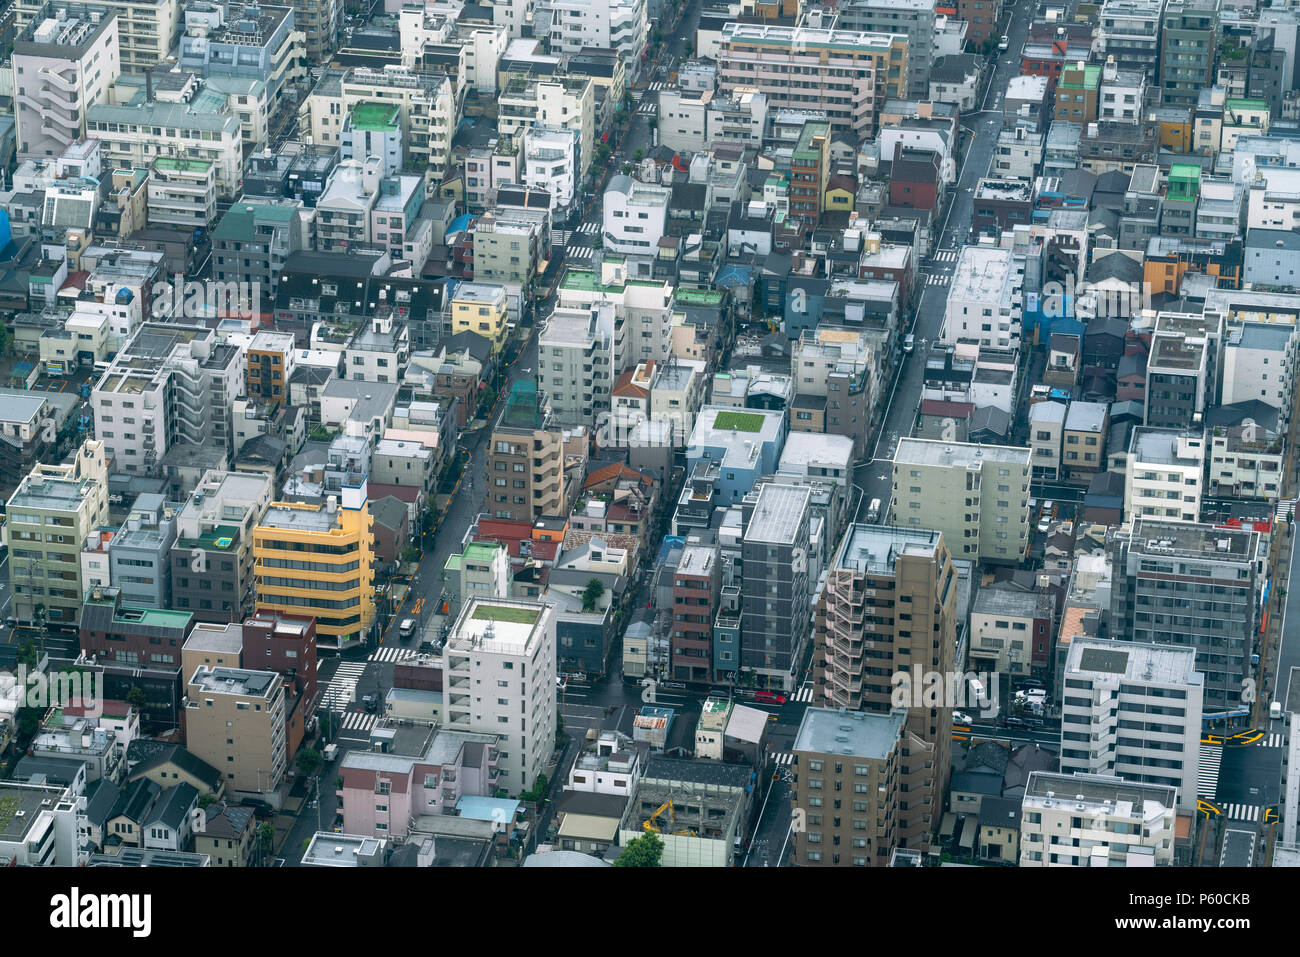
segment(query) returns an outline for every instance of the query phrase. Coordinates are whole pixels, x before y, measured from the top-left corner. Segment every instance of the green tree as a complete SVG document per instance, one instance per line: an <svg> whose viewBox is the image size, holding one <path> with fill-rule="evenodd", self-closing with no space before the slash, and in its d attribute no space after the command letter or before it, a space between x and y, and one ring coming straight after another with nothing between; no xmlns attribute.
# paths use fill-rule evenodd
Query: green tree
<svg viewBox="0 0 1300 957"><path fill-rule="evenodd" d="M403 551L401 557L402 562L408 564L417 562L420 557L420 551L413 545L408 545Z"/></svg>
<svg viewBox="0 0 1300 957"><path fill-rule="evenodd" d="M640 147L635 150L633 158L635 162L640 162L644 158L645 154L644 149Z"/></svg>
<svg viewBox="0 0 1300 957"><path fill-rule="evenodd" d="M664 846L658 835L652 832L648 832L630 841L615 862L615 867L660 867Z"/></svg>
<svg viewBox="0 0 1300 957"><path fill-rule="evenodd" d="M583 610L587 612L595 612L597 603L605 593L605 586L598 578L592 578L587 583L582 595Z"/></svg>
<svg viewBox="0 0 1300 957"><path fill-rule="evenodd" d="M323 764L323 757L320 751L313 748L304 748L297 754L296 763L298 768L306 777L312 777L319 771Z"/></svg>
<svg viewBox="0 0 1300 957"><path fill-rule="evenodd" d="M216 801L215 795L211 792L206 792L199 798L199 807L205 809Z"/></svg>
<svg viewBox="0 0 1300 957"><path fill-rule="evenodd" d="M545 796L547 788L548 780L546 774L540 774L538 777L532 790L519 794L522 801L534 803L541 803Z"/></svg>
<svg viewBox="0 0 1300 957"><path fill-rule="evenodd" d="M137 712L142 712L147 704L147 696L143 688L138 685L133 685L127 694L126 699L127 703L137 710Z"/></svg>
<svg viewBox="0 0 1300 957"><path fill-rule="evenodd" d="M609 145L603 142L597 147L597 155L600 161L603 163L608 160L611 152Z"/></svg>
<svg viewBox="0 0 1300 957"><path fill-rule="evenodd" d="M255 846L262 861L270 855L273 849L275 835L273 825L269 822L265 822L258 826L255 835Z"/></svg>

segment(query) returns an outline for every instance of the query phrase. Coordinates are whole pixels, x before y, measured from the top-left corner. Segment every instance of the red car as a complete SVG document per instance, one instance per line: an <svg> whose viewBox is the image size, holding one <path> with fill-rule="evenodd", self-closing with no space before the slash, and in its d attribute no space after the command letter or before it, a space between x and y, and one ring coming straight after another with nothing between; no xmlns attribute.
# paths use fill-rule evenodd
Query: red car
<svg viewBox="0 0 1300 957"><path fill-rule="evenodd" d="M775 692L760 690L755 692L755 698L757 701L766 702L784 705L787 701L786 696Z"/></svg>

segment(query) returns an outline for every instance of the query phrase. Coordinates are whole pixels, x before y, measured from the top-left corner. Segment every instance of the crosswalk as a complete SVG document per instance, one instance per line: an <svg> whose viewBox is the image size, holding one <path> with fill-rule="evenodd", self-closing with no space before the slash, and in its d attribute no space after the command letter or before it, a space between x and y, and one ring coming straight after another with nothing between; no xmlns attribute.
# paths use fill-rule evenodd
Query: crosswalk
<svg viewBox="0 0 1300 957"><path fill-rule="evenodd" d="M342 719L342 731L361 731L367 733L373 729L378 719L377 715L363 712L347 712Z"/></svg>
<svg viewBox="0 0 1300 957"><path fill-rule="evenodd" d="M950 285L952 277L948 275L936 274L928 274L926 284L932 286L946 286Z"/></svg>
<svg viewBox="0 0 1300 957"><path fill-rule="evenodd" d="M653 102L643 102L638 111L639 115L650 116L654 116L657 112L657 104Z"/></svg>
<svg viewBox="0 0 1300 957"><path fill-rule="evenodd" d="M368 660L382 663L399 661L415 657L417 653L412 649L392 646L390 647L381 647L370 655Z"/></svg>
<svg viewBox="0 0 1300 957"><path fill-rule="evenodd" d="M1285 746L1285 735L1280 732L1274 732L1257 742L1259 746L1274 748L1280 748Z"/></svg>
<svg viewBox="0 0 1300 957"><path fill-rule="evenodd" d="M1252 822L1257 822L1261 819L1263 808L1258 805L1254 805L1231 803L1225 803L1222 807L1225 817L1229 820Z"/></svg>
<svg viewBox="0 0 1300 957"><path fill-rule="evenodd" d="M601 229L601 223L589 222L580 225L571 235L587 235L597 235Z"/></svg>
<svg viewBox="0 0 1300 957"><path fill-rule="evenodd" d="M1213 800L1217 791L1217 786L1222 758L1222 747L1202 744L1200 748L1200 756L1197 779L1197 797Z"/></svg>
<svg viewBox="0 0 1300 957"><path fill-rule="evenodd" d="M944 249L937 252L933 255L932 259L937 262L944 263L956 262L960 253L955 249Z"/></svg>
<svg viewBox="0 0 1300 957"><path fill-rule="evenodd" d="M342 713L355 698L357 683L365 672L366 662L345 662L340 664L335 674L327 686L317 711L331 710Z"/></svg>
<svg viewBox="0 0 1300 957"><path fill-rule="evenodd" d="M796 702L811 703L814 699L814 689L811 682L806 682L793 695L792 700Z"/></svg>
<svg viewBox="0 0 1300 957"><path fill-rule="evenodd" d="M774 763L778 766L791 766L793 759L793 752L778 752L773 755Z"/></svg>
<svg viewBox="0 0 1300 957"><path fill-rule="evenodd" d="M1290 524L1294 518L1296 503L1295 499L1287 501L1279 501L1276 510L1276 520Z"/></svg>
<svg viewBox="0 0 1300 957"><path fill-rule="evenodd" d="M648 90L652 92L656 92L670 87L670 84L666 82L653 82L649 84Z"/></svg>

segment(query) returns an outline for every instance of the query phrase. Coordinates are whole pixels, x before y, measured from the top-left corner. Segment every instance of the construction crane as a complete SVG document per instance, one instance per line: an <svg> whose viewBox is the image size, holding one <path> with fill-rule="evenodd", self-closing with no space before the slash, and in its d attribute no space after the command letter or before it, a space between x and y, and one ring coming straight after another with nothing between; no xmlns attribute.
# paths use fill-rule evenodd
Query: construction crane
<svg viewBox="0 0 1300 957"><path fill-rule="evenodd" d="M659 829L654 822L666 810L669 814L670 825L675 823L675 815L672 801L670 799L660 806L643 824L643 831L647 833L653 832L660 833Z"/></svg>

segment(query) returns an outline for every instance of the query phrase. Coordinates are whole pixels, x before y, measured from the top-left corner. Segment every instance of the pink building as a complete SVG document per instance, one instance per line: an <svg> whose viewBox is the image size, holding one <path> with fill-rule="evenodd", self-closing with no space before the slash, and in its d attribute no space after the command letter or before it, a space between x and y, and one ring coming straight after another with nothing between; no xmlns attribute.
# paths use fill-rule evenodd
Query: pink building
<svg viewBox="0 0 1300 957"><path fill-rule="evenodd" d="M372 734L372 741L384 740L386 751L350 751L341 766L342 783L341 794L344 833L401 840L407 836L411 823L423 815L452 815L460 798L469 796L486 797L496 793L498 786L498 735L441 730L426 726L380 726Z"/></svg>

